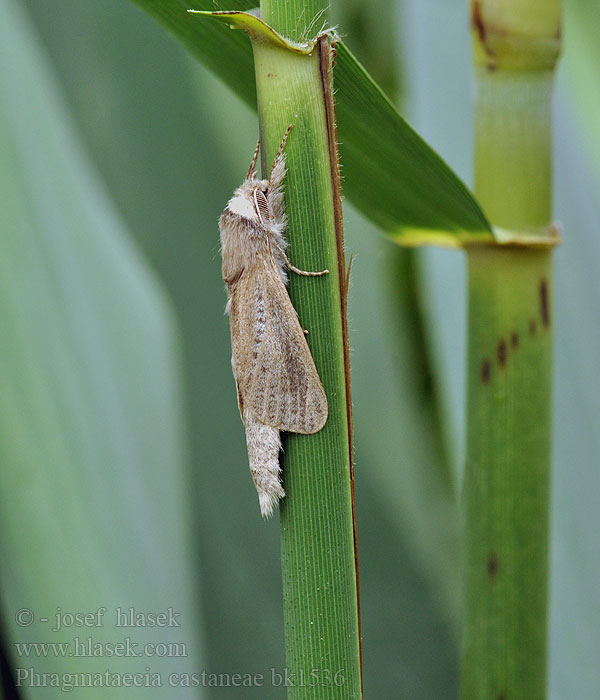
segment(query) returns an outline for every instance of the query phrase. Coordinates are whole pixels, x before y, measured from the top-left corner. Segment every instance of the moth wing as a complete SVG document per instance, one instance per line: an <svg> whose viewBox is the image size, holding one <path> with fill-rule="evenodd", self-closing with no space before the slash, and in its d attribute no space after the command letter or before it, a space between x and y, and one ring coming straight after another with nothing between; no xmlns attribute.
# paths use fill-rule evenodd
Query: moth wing
<svg viewBox="0 0 600 700"><path fill-rule="evenodd" d="M280 430L306 434L318 432L326 423L328 412L327 399L298 318L279 273L272 264L257 265L245 271L237 282L231 299L230 316L233 355L232 360L237 383L240 405L262 423Z"/></svg>

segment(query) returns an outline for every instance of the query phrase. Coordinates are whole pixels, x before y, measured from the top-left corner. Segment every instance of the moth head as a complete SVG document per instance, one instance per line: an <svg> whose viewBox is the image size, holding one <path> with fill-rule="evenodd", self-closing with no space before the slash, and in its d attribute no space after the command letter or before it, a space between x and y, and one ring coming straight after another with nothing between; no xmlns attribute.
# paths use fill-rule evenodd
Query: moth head
<svg viewBox="0 0 600 700"><path fill-rule="evenodd" d="M233 196L228 203L227 209L232 213L263 225L274 218L269 198L269 189L272 184L270 180L258 179L257 172L257 164L260 147L259 139L246 176L241 186L236 189ZM282 157L282 151L289 133L288 129L274 163L272 175L277 164L283 167L283 175L285 172L284 157Z"/></svg>
<svg viewBox="0 0 600 700"><path fill-rule="evenodd" d="M236 189L233 196L230 200L227 207L229 211L246 219L251 220L264 225L273 217L268 201L267 195L269 184L269 180L247 179Z"/></svg>

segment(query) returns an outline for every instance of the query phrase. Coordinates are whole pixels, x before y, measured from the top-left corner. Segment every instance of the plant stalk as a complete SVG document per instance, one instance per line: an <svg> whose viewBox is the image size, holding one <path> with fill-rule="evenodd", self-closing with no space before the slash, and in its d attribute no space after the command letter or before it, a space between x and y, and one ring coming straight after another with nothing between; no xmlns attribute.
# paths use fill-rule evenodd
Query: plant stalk
<svg viewBox="0 0 600 700"><path fill-rule="evenodd" d="M465 618L461 675L461 700L542 700L546 698L552 374L552 248L542 246L485 246L468 249L468 331L467 458L463 488L466 561L465 584ZM476 72L475 194L494 226L519 234L544 237L551 222L551 92L560 31L559 3L509 0L472 1L472 18Z"/></svg>
<svg viewBox="0 0 600 700"><path fill-rule="evenodd" d="M280 509L283 588L287 670L291 677L287 689L290 700L357 700L362 697L358 590L354 529L349 368L346 317L346 288L339 173L331 79L332 60L329 38L323 36L310 55L303 55L267 42L253 41L261 138L265 146L263 168L269 167L287 126L294 124L286 149L288 169L285 186L288 254L294 265L306 270L330 269L328 276L307 279L290 272L290 295L303 327L308 330L307 339L328 398L329 418L323 430L313 436L289 434L284 446L284 483L286 494ZM313 37L327 19L326 4L311 2L262 1L261 18L284 36L297 41Z"/></svg>

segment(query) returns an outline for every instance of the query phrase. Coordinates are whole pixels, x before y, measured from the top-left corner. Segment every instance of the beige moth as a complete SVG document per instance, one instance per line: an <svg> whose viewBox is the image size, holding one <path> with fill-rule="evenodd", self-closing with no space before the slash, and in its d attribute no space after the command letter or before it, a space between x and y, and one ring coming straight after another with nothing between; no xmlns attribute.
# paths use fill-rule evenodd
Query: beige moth
<svg viewBox="0 0 600 700"><path fill-rule="evenodd" d="M258 493L261 514L269 518L274 507L285 494L280 479L279 453L281 449L280 431L308 434L319 432L326 422L328 414L327 399L296 312L287 293L287 270L311 277L329 272L307 272L294 267L287 257L285 236L286 220L283 185L286 173L285 148L291 125L284 136L267 179L257 179L258 143L245 180L234 192L219 220L223 274L228 296L226 311L229 315L232 347L232 368L236 383L239 408L245 427L250 470Z"/></svg>

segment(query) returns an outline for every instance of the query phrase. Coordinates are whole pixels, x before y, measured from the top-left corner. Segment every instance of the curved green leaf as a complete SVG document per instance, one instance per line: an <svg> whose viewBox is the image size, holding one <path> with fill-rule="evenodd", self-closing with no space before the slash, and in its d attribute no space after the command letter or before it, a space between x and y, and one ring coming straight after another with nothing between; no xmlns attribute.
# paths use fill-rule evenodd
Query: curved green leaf
<svg viewBox="0 0 600 700"><path fill-rule="evenodd" d="M405 245L433 244L457 247L467 243L492 241L493 237L490 226L476 201L465 186L442 160L399 115L395 108L343 43L338 40L335 76L338 129L345 195L366 215L391 235L394 240ZM251 44L242 32L232 30L220 23L209 23L188 13L188 0L133 0L164 24L204 63L253 107L256 102ZM194 0L194 9L208 11L231 10L226 1ZM255 4L252 0L239 0L239 11L247 11Z"/></svg>

